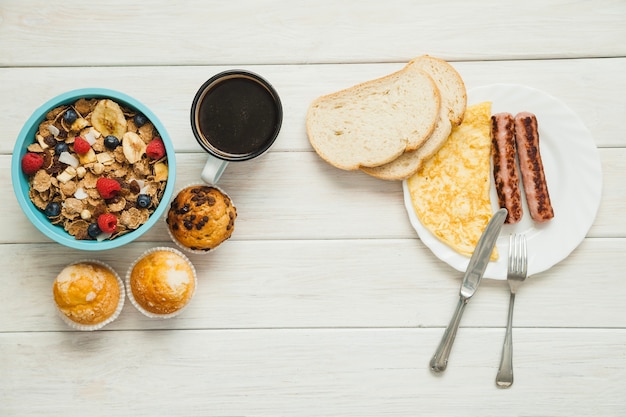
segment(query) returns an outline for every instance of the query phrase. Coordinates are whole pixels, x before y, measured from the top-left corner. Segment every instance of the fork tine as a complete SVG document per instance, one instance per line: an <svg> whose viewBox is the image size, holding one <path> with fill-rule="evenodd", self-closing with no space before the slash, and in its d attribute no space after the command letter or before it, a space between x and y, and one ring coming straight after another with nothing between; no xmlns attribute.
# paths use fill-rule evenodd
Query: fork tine
<svg viewBox="0 0 626 417"><path fill-rule="evenodd" d="M520 239L520 259L521 265L520 270L521 274L525 276L527 273L527 245L526 236L524 235L519 235Z"/></svg>
<svg viewBox="0 0 626 417"><path fill-rule="evenodd" d="M514 267L514 269L518 274L521 268L522 257L521 252L522 248L521 247L521 239L520 234L516 234L515 236L514 245L514 250L513 250L515 258Z"/></svg>
<svg viewBox="0 0 626 417"><path fill-rule="evenodd" d="M526 275L527 269L527 249L526 236L522 234L511 234L509 244L510 248L508 258L508 271L518 275Z"/></svg>
<svg viewBox="0 0 626 417"><path fill-rule="evenodd" d="M516 240L516 235L512 233L509 237L509 244L508 261L507 268L509 272L513 270L514 268L516 254L515 253L516 243L515 238Z"/></svg>

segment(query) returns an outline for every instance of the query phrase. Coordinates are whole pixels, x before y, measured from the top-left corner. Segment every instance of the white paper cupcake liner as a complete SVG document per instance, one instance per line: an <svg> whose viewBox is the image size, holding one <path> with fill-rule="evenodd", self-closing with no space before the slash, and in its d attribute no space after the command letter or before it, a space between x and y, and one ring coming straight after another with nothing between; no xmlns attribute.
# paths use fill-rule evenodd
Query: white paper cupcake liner
<svg viewBox="0 0 626 417"><path fill-rule="evenodd" d="M65 267L83 263L94 263L104 267L111 271L116 277L120 294L118 304L112 315L103 321L99 323L91 325L83 324L74 321L64 314L62 310L55 304L56 310L61 319L70 327L76 330L85 331L93 331L98 330L117 319L123 308L126 296L124 283L118 273L109 265L99 260L91 259L85 259L70 263Z"/></svg>
<svg viewBox="0 0 626 417"><path fill-rule="evenodd" d="M166 229L171 240L178 247L182 250L187 253L198 255L205 255L211 253L213 253L227 241L222 242L217 246L209 250L195 250L188 247L183 244L177 240L171 231L167 221L169 211L169 207L165 212L164 216L164 220L166 224ZM170 205L176 198L181 191L189 187L196 186L207 186L218 190L229 198L231 202L232 206L236 208L236 206L229 194L227 193L221 188L215 185L211 185L203 182L198 182L194 183L191 183L184 186L177 190L173 195L170 201Z"/></svg>
<svg viewBox="0 0 626 417"><path fill-rule="evenodd" d="M185 310L191 302L195 295L198 283L196 270L193 264L185 254L175 248L167 247L154 247L144 252L132 263L128 269L125 277L126 293L132 305L140 312L147 317L161 319L169 319L177 316ZM194 280L194 288L190 298L185 305L178 310L174 312L166 314L160 314L149 311L142 307L136 300L132 291L130 281L133 270L137 263L146 256L157 251L168 251L179 255L182 259L188 263L192 271Z"/></svg>

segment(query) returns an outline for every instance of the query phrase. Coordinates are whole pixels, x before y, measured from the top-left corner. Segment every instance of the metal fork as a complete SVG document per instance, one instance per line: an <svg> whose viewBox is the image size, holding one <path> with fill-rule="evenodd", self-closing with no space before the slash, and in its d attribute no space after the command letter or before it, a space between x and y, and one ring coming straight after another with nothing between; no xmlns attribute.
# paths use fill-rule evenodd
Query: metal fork
<svg viewBox="0 0 626 417"><path fill-rule="evenodd" d="M516 292L527 276L527 247L525 234L512 234L510 237L507 273L507 279L510 289L510 297L507 326L500 364L496 378L496 385L501 388L509 388L513 383L512 346L512 327L513 311Z"/></svg>

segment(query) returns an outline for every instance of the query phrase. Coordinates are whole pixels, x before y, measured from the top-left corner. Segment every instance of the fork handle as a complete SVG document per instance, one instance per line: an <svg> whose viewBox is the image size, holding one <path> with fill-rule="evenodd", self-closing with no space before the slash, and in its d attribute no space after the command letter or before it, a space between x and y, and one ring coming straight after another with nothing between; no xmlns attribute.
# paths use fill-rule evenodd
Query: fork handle
<svg viewBox="0 0 626 417"><path fill-rule="evenodd" d="M446 369L449 356L464 309L467 303L467 299L460 298L453 316L446 330L443 335L439 345L435 353L430 362L430 367L433 372L437 373L442 372Z"/></svg>
<svg viewBox="0 0 626 417"><path fill-rule="evenodd" d="M513 371L512 356L513 352L512 341L512 327L513 311L515 299L515 294L511 292L510 297L508 316L506 332L502 352L501 360L496 379L496 385L501 388L509 388L513 383Z"/></svg>

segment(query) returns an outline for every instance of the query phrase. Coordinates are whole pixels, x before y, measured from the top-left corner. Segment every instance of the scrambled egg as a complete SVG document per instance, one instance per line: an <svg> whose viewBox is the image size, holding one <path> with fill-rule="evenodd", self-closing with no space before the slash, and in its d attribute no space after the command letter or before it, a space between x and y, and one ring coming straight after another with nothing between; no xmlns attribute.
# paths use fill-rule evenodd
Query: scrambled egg
<svg viewBox="0 0 626 417"><path fill-rule="evenodd" d="M467 108L462 125L454 127L446 143L431 159L426 162L420 171L407 180L414 209L423 226L439 239L459 253L470 257L482 233L493 213L490 200L491 156L491 102L483 102ZM498 256L495 247L491 259L496 260Z"/></svg>

